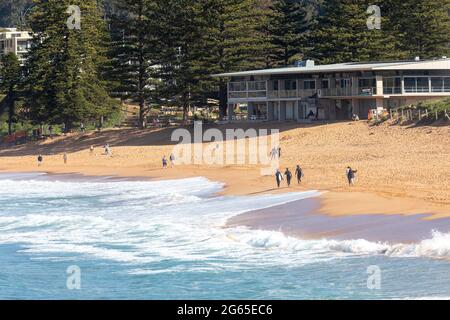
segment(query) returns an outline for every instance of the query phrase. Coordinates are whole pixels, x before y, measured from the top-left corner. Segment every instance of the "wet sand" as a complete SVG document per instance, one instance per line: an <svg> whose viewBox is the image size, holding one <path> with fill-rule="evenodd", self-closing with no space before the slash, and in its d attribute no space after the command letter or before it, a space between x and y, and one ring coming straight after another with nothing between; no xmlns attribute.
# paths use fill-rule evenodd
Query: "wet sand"
<svg viewBox="0 0 450 320"><path fill-rule="evenodd" d="M251 229L282 232L286 235L303 239L315 239L352 240L363 239L373 242L406 243L414 243L430 238L432 231L439 231L445 233L450 232L450 218L445 218L429 220L427 214L417 215L365 215L343 216L332 216L320 213L321 205L319 198L310 198L266 209L253 211L234 217L228 221L227 227L245 226Z"/></svg>

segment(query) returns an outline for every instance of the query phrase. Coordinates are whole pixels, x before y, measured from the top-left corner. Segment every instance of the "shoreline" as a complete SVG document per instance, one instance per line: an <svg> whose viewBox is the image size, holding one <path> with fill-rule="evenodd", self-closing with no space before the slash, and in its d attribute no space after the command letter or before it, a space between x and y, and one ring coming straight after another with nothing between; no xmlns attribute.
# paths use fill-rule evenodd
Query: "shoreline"
<svg viewBox="0 0 450 320"><path fill-rule="evenodd" d="M199 177L204 177L212 181L223 183L225 187L217 194L223 196L247 196L266 195L291 192L302 192L314 190L322 193L318 198L320 205L316 210L317 214L333 217L343 217L367 215L407 216L417 216L421 215L423 220L436 220L450 217L450 205L430 202L415 198L403 197L394 197L373 192L357 190L344 191L340 190L321 190L307 184L296 186L276 188L272 177L256 175L259 170L253 169L253 174L246 175L247 179L242 179L243 172L248 172L249 168L201 168L194 166L184 166L171 169L143 168L117 168L113 169L106 167L101 168L93 166L88 168L68 166L64 167L59 166L48 168L44 166L37 170L23 170L23 168L8 168L0 167L0 173L10 173L14 174L29 173L40 173L58 176L76 176L89 179L93 178L134 181L161 180L169 180Z"/></svg>
<svg viewBox="0 0 450 320"><path fill-rule="evenodd" d="M351 214L343 214L338 210L330 214L327 209L329 199L337 199L341 201L346 201L348 197L355 196L336 192L322 192L320 195L262 209L252 210L232 217L227 220L223 228L245 227L257 231L281 232L284 236L304 240L354 241L359 239L375 243L400 244L414 244L432 237L434 231L445 233L450 232L450 217L437 217L429 213L402 213L387 211L381 214L358 212ZM77 172L33 171L21 172L0 170L0 175L11 174L14 178L27 179L27 175L43 174L36 179L47 181L104 182L170 180L175 178L139 176L97 175L88 175ZM313 191L297 188L283 188L277 193ZM251 196L276 194L269 191L253 192L237 196ZM233 196L224 188L217 196ZM384 201L398 201L398 199L387 199ZM182 179L194 177L176 177ZM365 210L362 206L357 210Z"/></svg>
<svg viewBox="0 0 450 320"><path fill-rule="evenodd" d="M374 243L401 244L415 244L433 237L434 231L446 234L450 232L450 218L429 219L430 214L406 215L395 214L389 215L369 215L365 214L346 216L332 216L320 213L321 201L314 198L309 198L265 209L252 211L238 215L228 220L227 227L231 228L238 227L244 227L254 230L281 232L286 236L304 240L312 240L347 241L362 240Z"/></svg>

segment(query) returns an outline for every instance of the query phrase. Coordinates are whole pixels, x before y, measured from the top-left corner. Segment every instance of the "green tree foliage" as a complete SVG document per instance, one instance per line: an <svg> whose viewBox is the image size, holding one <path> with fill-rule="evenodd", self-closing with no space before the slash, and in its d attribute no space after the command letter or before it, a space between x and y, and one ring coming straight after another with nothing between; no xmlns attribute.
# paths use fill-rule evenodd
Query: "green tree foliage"
<svg viewBox="0 0 450 320"><path fill-rule="evenodd" d="M276 66L283 67L287 66L296 60L303 59L308 45L307 39L311 26L310 18L308 15L308 8L305 2L301 0L275 0L273 6L273 14L271 17L268 30L269 30L272 44L274 49L271 58Z"/></svg>
<svg viewBox="0 0 450 320"><path fill-rule="evenodd" d="M424 0L420 1L408 0L401 1L395 0L383 0L382 7L383 14L387 16L387 20L386 27L394 32L400 40L398 44L397 50L404 51L409 58L417 56L424 58L433 58L450 55L450 2L447 0Z"/></svg>
<svg viewBox="0 0 450 320"><path fill-rule="evenodd" d="M155 67L154 62L156 58L155 28L154 19L155 2L152 0L122 0L114 2L114 12L111 18L111 36L110 53L111 61L109 75L113 83L112 91L114 96L118 96L122 99L131 99L139 103L140 109L139 123L141 128L146 128L146 116L149 110L148 102L152 96L153 81L152 76L155 71Z"/></svg>
<svg viewBox="0 0 450 320"><path fill-rule="evenodd" d="M21 79L21 66L19 61L17 57L14 53L10 53L3 56L0 63L0 92L4 93L6 96L1 103L8 109L8 131L11 136L12 132L12 127L14 119L15 113L15 104L19 97L19 90Z"/></svg>
<svg viewBox="0 0 450 320"><path fill-rule="evenodd" d="M116 105L114 101L110 99L106 90L106 85L102 79L102 70L106 62L105 55L105 29L102 12L99 7L96 0L36 0L31 19L31 25L35 33L34 42L28 58L27 65L26 99L25 104L31 119L37 123L64 123L68 129L78 122L93 120L110 114ZM81 29L70 29L67 24L70 13L66 13L69 5L77 5L81 10Z"/></svg>
<svg viewBox="0 0 450 320"><path fill-rule="evenodd" d="M32 4L32 0L2 0L0 3L0 27L15 27L24 26L26 21L25 22L25 17L28 10Z"/></svg>
<svg viewBox="0 0 450 320"><path fill-rule="evenodd" d="M311 40L313 44L309 56L315 59L321 63L339 63L353 61L372 61L394 59L404 56L404 53L395 49L398 47L396 38L391 31L385 28L386 19L382 19L381 29L368 29L367 22L370 16L367 12L368 6L381 4L380 1L354 0L331 0L325 2L321 9L321 15L318 19Z"/></svg>
<svg viewBox="0 0 450 320"><path fill-rule="evenodd" d="M226 115L226 98L227 88L225 79L213 79L208 75L236 71L263 68L269 65L268 53L270 46L269 35L265 32L267 27L270 8L261 0L204 0L204 17L201 41L201 55L197 63L201 76L201 87L203 92L219 91L219 95L214 97L219 99L221 114Z"/></svg>
<svg viewBox="0 0 450 320"><path fill-rule="evenodd" d="M199 90L199 80L200 76L196 64L201 54L208 54L200 51L202 38L203 1L194 0L157 0L157 6L155 12L157 28L155 34L158 41L158 48L156 56L158 65L157 76L162 80L162 85L158 86L157 91L161 98L163 98L165 104L177 106L183 108L184 120L187 120L187 112L190 106L197 101L197 94Z"/></svg>

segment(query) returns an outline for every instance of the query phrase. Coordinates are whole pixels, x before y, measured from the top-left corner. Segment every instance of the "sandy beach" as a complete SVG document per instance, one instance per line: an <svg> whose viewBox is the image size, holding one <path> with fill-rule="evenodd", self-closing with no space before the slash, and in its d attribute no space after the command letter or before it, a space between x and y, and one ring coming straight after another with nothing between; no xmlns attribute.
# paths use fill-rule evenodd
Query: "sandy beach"
<svg viewBox="0 0 450 320"><path fill-rule="evenodd" d="M251 165L216 166L184 165L165 170L161 170L161 159L163 155L169 156L175 146L171 139L172 128L141 131L130 129L104 131L100 133L76 134L9 148L0 148L0 171L13 172L78 173L91 176L135 177L157 179L172 179L202 176L225 184L223 195L252 195L311 190L323 191L318 210L321 214L333 216L362 215L408 215L429 214L422 219L436 219L450 216L450 129L449 125L420 127L385 124L373 127L363 122L351 123L343 123L308 125L268 123L259 125L262 129L280 129L281 169L288 167L295 171L295 165L300 164L306 173L303 185L275 189L274 176L261 176L260 167ZM345 176L345 170L349 165L358 170L356 187L349 188ZM102 146L108 142L113 150L113 157L104 156ZM44 155L44 164L38 168L36 159L39 154ZM63 163L63 152L68 152L68 164ZM237 125L245 130L256 125ZM224 130L237 127L229 125L218 128ZM91 145L96 146L92 155L88 149Z"/></svg>

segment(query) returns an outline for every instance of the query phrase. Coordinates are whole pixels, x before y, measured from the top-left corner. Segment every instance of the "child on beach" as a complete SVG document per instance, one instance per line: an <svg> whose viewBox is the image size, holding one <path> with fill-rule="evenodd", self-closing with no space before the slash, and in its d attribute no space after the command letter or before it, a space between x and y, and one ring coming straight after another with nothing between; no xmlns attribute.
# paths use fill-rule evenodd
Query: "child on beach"
<svg viewBox="0 0 450 320"><path fill-rule="evenodd" d="M163 169L167 169L167 159L165 155L164 155L162 159Z"/></svg>

